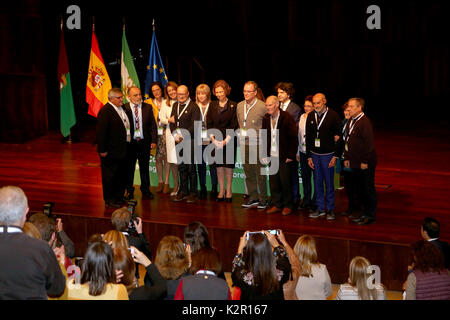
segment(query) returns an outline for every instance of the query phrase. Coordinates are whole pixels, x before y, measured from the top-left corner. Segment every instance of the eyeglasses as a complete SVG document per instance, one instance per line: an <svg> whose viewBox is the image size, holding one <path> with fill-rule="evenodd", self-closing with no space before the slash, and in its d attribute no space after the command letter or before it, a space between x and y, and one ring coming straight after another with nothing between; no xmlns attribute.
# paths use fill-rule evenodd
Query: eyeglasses
<svg viewBox="0 0 450 320"><path fill-rule="evenodd" d="M243 93L251 93L257 91L255 90L244 90Z"/></svg>
<svg viewBox="0 0 450 320"><path fill-rule="evenodd" d="M118 96L115 96L111 98L121 99L125 98L122 96L116 97Z"/></svg>

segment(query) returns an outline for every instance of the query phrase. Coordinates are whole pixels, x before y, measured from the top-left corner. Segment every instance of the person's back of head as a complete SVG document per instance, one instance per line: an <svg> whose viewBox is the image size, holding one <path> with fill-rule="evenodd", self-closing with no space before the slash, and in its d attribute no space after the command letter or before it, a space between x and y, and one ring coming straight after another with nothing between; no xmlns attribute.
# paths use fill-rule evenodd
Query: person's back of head
<svg viewBox="0 0 450 320"><path fill-rule="evenodd" d="M260 233L256 233L251 235L243 252L243 260L249 271L253 273L256 292L263 296L271 293L277 290L279 286L276 269L276 261L272 251L272 247L266 236Z"/></svg>
<svg viewBox="0 0 450 320"><path fill-rule="evenodd" d="M200 270L204 270L213 271L217 276L222 270L222 266L218 252L214 249L209 247L201 248L192 254L192 264L190 268L190 273L193 274L197 273Z"/></svg>
<svg viewBox="0 0 450 320"><path fill-rule="evenodd" d="M103 240L107 243L111 245L113 249L119 247L121 247L126 249L130 246L126 237L122 232L115 230L110 230L103 236Z"/></svg>
<svg viewBox="0 0 450 320"><path fill-rule="evenodd" d="M368 289L368 270L370 263L366 258L359 256L352 258L350 263L349 270L349 284L357 289L358 294L361 300L372 300L370 299L377 300L377 294L376 289Z"/></svg>
<svg viewBox="0 0 450 320"><path fill-rule="evenodd" d="M38 229L41 236L41 239L49 243L55 235L56 231L56 226L55 222L46 215L42 213L35 213L37 214L33 214L29 219L29 223L30 222Z"/></svg>
<svg viewBox="0 0 450 320"><path fill-rule="evenodd" d="M422 235L425 240L439 238L440 230L440 223L435 219L430 217L426 217L422 222L421 228L422 230Z"/></svg>
<svg viewBox="0 0 450 320"><path fill-rule="evenodd" d="M42 239L39 231L36 227L35 225L30 222L26 221L24 224L23 229L22 229L24 233L33 238L40 239Z"/></svg>
<svg viewBox="0 0 450 320"><path fill-rule="evenodd" d="M97 296L105 293L107 283L115 283L115 277L114 264L113 251L110 245L102 241L99 242L95 242L89 246L85 255L82 267L81 284L89 283L89 294L92 296Z"/></svg>
<svg viewBox="0 0 450 320"><path fill-rule="evenodd" d="M414 269L419 270L424 273L431 272L442 272L445 268L445 261L444 257L442 253L438 248L438 247L429 242L425 240L420 240L412 245L412 251L414 262Z"/></svg>
<svg viewBox="0 0 450 320"><path fill-rule="evenodd" d="M127 208L120 208L116 210L112 213L111 220L114 229L122 232L126 232L130 223L131 219L131 213L129 212Z"/></svg>
<svg viewBox="0 0 450 320"><path fill-rule="evenodd" d="M312 276L312 264L319 264L315 241L313 237L308 235L304 235L299 237L294 247L294 251L298 258L301 264L301 268L300 275L303 276L308 277Z"/></svg>
<svg viewBox="0 0 450 320"><path fill-rule="evenodd" d="M198 250L204 247L211 247L210 243L207 228L199 221L192 222L185 227L184 235L184 239L185 243L190 245L192 255Z"/></svg>
<svg viewBox="0 0 450 320"><path fill-rule="evenodd" d="M0 189L0 225L7 226L15 226L22 227L25 222L28 211L29 210L27 198L25 194L21 188L13 186L6 186L1 188Z"/></svg>
<svg viewBox="0 0 450 320"><path fill-rule="evenodd" d="M128 292L136 288L135 275L136 269L136 265L133 259L129 250L124 248L119 247L113 249L114 257L114 266L115 270L122 270L123 276L120 281L120 283L124 284Z"/></svg>
<svg viewBox="0 0 450 320"><path fill-rule="evenodd" d="M158 246L155 259L155 265L158 269L162 276L167 280L173 280L177 279L181 276L186 273L189 267L189 260L190 258L184 243L181 240L181 239L175 236L164 236L161 240Z"/></svg>

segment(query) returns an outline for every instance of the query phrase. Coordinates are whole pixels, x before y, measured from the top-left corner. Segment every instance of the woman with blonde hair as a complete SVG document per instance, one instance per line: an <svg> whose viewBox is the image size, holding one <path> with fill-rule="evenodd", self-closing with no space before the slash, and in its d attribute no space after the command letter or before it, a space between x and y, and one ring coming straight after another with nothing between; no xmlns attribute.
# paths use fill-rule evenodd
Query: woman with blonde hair
<svg viewBox="0 0 450 320"><path fill-rule="evenodd" d="M331 280L329 274L325 265L319 262L314 237L307 235L302 235L297 241L294 248L294 251L298 258L301 264L299 274L299 278L295 290L298 300L324 300L332 294Z"/></svg>
<svg viewBox="0 0 450 320"><path fill-rule="evenodd" d="M120 247L126 249L130 246L126 237L122 232L115 230L109 230L103 237L104 242L110 244L113 249Z"/></svg>
<svg viewBox="0 0 450 320"><path fill-rule="evenodd" d="M172 196L176 196L179 188L178 172L177 159L175 145L175 141L171 132L170 127L170 122L174 121L171 117L172 108L173 104L177 101L177 89L178 85L174 81L169 81L166 85L164 89L165 101L162 105L159 113L160 123L165 127L164 132L166 140L166 153L167 161L170 170L168 170L165 173L165 179L163 193L170 193L169 186L170 171L172 172L174 183L174 187L170 195Z"/></svg>
<svg viewBox="0 0 450 320"><path fill-rule="evenodd" d="M207 120L209 117L208 111L210 106L211 100L211 92L210 87L206 84L199 84L196 89L196 103L200 110L201 114L202 126L201 130L202 140L202 154L201 163L197 164L197 168L200 184L200 199L206 199L207 192L206 185L206 163L204 159L203 154L206 148L211 142L211 141L206 132L207 128ZM217 195L217 173L216 168L210 165L210 173L211 179L212 189L211 193L215 196Z"/></svg>
<svg viewBox="0 0 450 320"><path fill-rule="evenodd" d="M376 284L369 286L368 280L369 276L368 269L371 264L366 258L359 256L355 256L350 263L348 283L341 284L335 300L385 300L386 298L384 287L380 284Z"/></svg>

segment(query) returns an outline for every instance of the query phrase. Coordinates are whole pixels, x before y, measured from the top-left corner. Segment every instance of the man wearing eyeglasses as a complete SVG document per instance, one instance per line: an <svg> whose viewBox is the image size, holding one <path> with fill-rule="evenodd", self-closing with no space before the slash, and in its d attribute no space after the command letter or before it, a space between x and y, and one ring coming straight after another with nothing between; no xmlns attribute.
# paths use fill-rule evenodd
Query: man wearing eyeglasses
<svg viewBox="0 0 450 320"><path fill-rule="evenodd" d="M112 88L108 94L108 102L100 110L97 117L96 137L97 147L101 162L101 166L103 193L103 197L107 208L118 208L122 206L125 188L127 168L127 164L126 159L129 146L134 133L132 123L133 119L131 113L127 113L123 107L123 95L120 88Z"/></svg>
<svg viewBox="0 0 450 320"><path fill-rule="evenodd" d="M262 127L263 119L266 113L266 107L265 103L257 98L258 85L253 81L249 81L245 83L243 92L244 100L238 103L236 111L239 125L239 139L241 154L249 197L241 206L245 208L253 208L264 209L268 206L267 195L267 176L261 173L264 166L259 158L259 131Z"/></svg>

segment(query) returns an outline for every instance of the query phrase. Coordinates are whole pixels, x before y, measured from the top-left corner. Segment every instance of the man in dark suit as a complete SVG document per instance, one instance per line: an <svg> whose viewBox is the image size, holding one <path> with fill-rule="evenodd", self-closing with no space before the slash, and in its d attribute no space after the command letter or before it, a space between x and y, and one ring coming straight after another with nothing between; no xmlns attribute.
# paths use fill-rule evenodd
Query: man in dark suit
<svg viewBox="0 0 450 320"><path fill-rule="evenodd" d="M131 114L127 114L123 107L123 94L119 88L114 88L109 91L108 96L109 102L102 107L99 112L97 118L96 136L97 148L101 162L102 183L103 189L103 198L107 207L116 208L120 207L123 202L126 181L127 165L127 155L133 133L132 121Z"/></svg>
<svg viewBox="0 0 450 320"><path fill-rule="evenodd" d="M433 244L442 252L445 262L445 266L448 270L450 267L450 247L448 243L444 241L439 241L440 229L440 223L435 219L430 217L426 217L423 221L421 227L421 234L423 239Z"/></svg>
<svg viewBox="0 0 450 320"><path fill-rule="evenodd" d="M267 151L271 158L271 162L278 161L278 171L275 167L275 172L269 176L269 183L271 195L271 206L266 212L270 214L282 211L282 215L289 215L294 211L295 206L292 195L292 180L291 163L295 160L298 147L297 131L294 120L290 114L278 108L280 104L278 98L274 96L269 96L266 101L267 114L263 117L262 129L266 130Z"/></svg>
<svg viewBox="0 0 450 320"><path fill-rule="evenodd" d="M153 108L148 104L142 101L141 89L134 87L130 87L128 91L128 96L131 101L124 106L131 120L134 133L132 137L127 160L128 169L126 186L127 192L127 199L133 199L134 193L134 189L133 185L136 161L138 159L141 182L140 188L142 193L143 198L148 198L153 199L153 195L150 191L150 177L149 172L150 150L155 148L157 141L157 127L153 113Z"/></svg>
<svg viewBox="0 0 450 320"><path fill-rule="evenodd" d="M276 85L275 89L277 93L278 98L280 102L280 109L290 114L293 118L296 125L296 129L298 133L299 122L301 115L303 111L300 106L293 102L292 100L294 96L295 92L293 84L289 82L281 82ZM291 169L292 190L293 196L293 200L298 207L300 200L299 175L298 168L299 163L295 158L290 164L292 168Z"/></svg>
<svg viewBox="0 0 450 320"><path fill-rule="evenodd" d="M363 112L365 103L362 98L351 98L348 102L348 107L350 118L346 125L346 130L347 134L344 143L344 167L350 168L354 171L355 187L360 193L359 199L360 199L364 208L363 216L351 220L359 225L367 225L375 222L375 218L377 205L377 200L374 179L375 181L375 170L377 163L377 155L375 149L373 130L371 122L369 118Z"/></svg>
<svg viewBox="0 0 450 320"><path fill-rule="evenodd" d="M0 189L0 300L47 300L47 296L61 296L64 292L66 285L66 280L62 272L54 252L46 242L31 237L23 233L22 229L29 211L27 198L22 189L12 186L5 186Z"/></svg>
<svg viewBox="0 0 450 320"><path fill-rule="evenodd" d="M194 162L195 144L194 134L195 122L201 127L201 115L200 110L196 103L189 98L189 93L188 88L184 85L177 87L177 102L173 105L172 110L170 124L170 129L177 145L183 142L183 148L177 156L182 157L178 159L178 168L180 176L180 191L173 200L177 202L187 199L187 203L194 203L197 191L197 179L196 166Z"/></svg>

